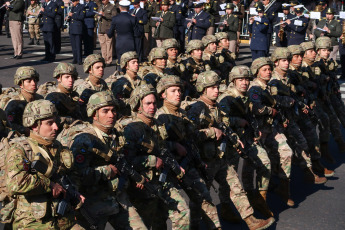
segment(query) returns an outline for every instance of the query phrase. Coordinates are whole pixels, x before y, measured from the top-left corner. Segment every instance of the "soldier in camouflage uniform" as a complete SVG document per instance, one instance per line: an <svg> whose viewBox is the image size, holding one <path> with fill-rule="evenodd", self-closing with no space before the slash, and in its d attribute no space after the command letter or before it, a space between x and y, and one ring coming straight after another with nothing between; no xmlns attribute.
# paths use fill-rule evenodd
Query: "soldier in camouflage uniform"
<svg viewBox="0 0 345 230"><path fill-rule="evenodd" d="M288 71L291 55L287 48L279 47L274 50L271 59L274 64L274 70L271 78L268 84L270 92L273 97L280 108L279 112L283 114L288 120L288 124L284 132L284 133L288 139L289 146L293 148L296 152L298 158L303 159L301 166L304 170L305 174L305 179L310 182L317 184L323 184L328 180L324 177L320 177L315 174L312 169L312 163L310 158L311 157L307 155L308 151L308 145L306 140L299 128L295 120L294 107L295 100L291 96L291 92L296 93L295 87L288 76Z"/></svg>
<svg viewBox="0 0 345 230"><path fill-rule="evenodd" d="M155 90L150 84L145 84L137 87L132 93L129 102L133 112L132 116L123 119L118 122L118 126L122 130L124 138L124 150L127 160L133 165L135 170L144 175L150 184L155 187L161 198L154 197L147 191L138 189L133 186L129 188L129 192L130 198L148 228L157 229L167 229L166 222L168 217L172 222L172 229L190 229L190 211L186 202L180 193L169 179L159 181L160 175L165 168L166 164L162 154L166 150L164 140L166 136L166 130L163 124L153 118L157 109L156 102ZM176 177L183 178L183 169ZM163 203L162 199L168 201ZM181 169L179 165L176 168Z"/></svg>
<svg viewBox="0 0 345 230"><path fill-rule="evenodd" d="M85 58L83 65L83 71L88 74L88 77L84 80L80 84L76 85L75 91L79 94L79 102L82 113L85 117L82 118L87 120L86 111L86 106L91 95L95 93L100 91L104 91L108 89L106 82L102 79L104 74L105 62L104 58L99 54L91 54Z"/></svg>
<svg viewBox="0 0 345 230"><path fill-rule="evenodd" d="M53 73L53 77L57 79L58 85L54 92L52 92L46 95L45 99L51 101L55 105L59 115L61 121L59 125L61 127L65 124L71 124L75 119L79 119L86 116L81 114L79 103L78 104L79 99L79 95L73 89L74 83L78 76L78 73L75 66L69 63L59 63L55 69Z"/></svg>
<svg viewBox="0 0 345 230"><path fill-rule="evenodd" d="M215 71L219 73L221 72L218 70L219 66L219 64L216 59L215 54L217 50L217 37L214 35L207 35L202 38L202 41L205 48L203 54L202 58L204 62L210 66L211 70Z"/></svg>
<svg viewBox="0 0 345 230"><path fill-rule="evenodd" d="M258 124L258 128L262 135L261 140L267 150L272 166L272 172L276 174L280 179L280 184L278 188L274 191L279 194L285 203L290 207L294 206L294 202L291 197L290 192L291 161L293 153L287 142L287 139L283 132L284 130L284 123L275 108L275 101L269 92L267 84L271 77L273 68L272 63L269 58L265 57L255 59L251 66L251 71L254 76L254 80L250 84L248 91L248 98L252 104L251 111L257 119Z"/></svg>
<svg viewBox="0 0 345 230"><path fill-rule="evenodd" d="M221 75L222 83L223 83L227 85L229 84L228 79L229 74L231 70L235 65L235 61L236 57L235 53L230 52L228 48L229 46L228 34L225 32L219 32L214 35L216 36L218 41L216 54L215 55L217 60L219 64L219 70L221 71Z"/></svg>
<svg viewBox="0 0 345 230"><path fill-rule="evenodd" d="M202 57L203 55L204 46L201 40L190 40L186 48L186 53L190 54L191 56L180 63L179 67L181 74L181 78L182 78L184 82L185 92L185 96L195 97L199 96L198 95L195 88L195 84L199 74L207 70L211 70L211 67L203 61Z"/></svg>
<svg viewBox="0 0 345 230"><path fill-rule="evenodd" d="M129 201L123 184L120 183L121 179L119 169L108 159L121 154L121 147L119 141L119 136L114 127L116 120L116 107L117 103L114 97L110 91L102 91L96 93L91 96L87 105L87 115L92 118L92 124L81 122L75 125L61 133L58 138L64 146L68 147L72 151L74 159L75 165L73 169L72 179L76 182L78 189L86 198L83 207L89 212L88 214L94 219L97 224L98 229L104 229L108 221L115 229L147 229L135 209ZM90 229L89 219L85 218L82 212L77 212L77 218L83 227Z"/></svg>
<svg viewBox="0 0 345 230"><path fill-rule="evenodd" d="M24 127L22 117L24 109L27 103L40 99L43 99L42 95L36 94L37 88L37 84L39 80L39 74L33 67L29 66L18 67L14 76L14 84L19 86L21 89L15 89L11 88L4 92L1 98L0 103L0 108L5 111L7 117L8 125L13 129L27 136L29 136L30 131L29 128Z"/></svg>
<svg viewBox="0 0 345 230"><path fill-rule="evenodd" d="M138 76L139 65L138 62L138 56L135 51L131 51L123 54L121 57L120 67L124 70L125 74L117 77L115 81L108 82L111 89L115 97L119 102L120 111L121 115L127 116L131 115L130 105L128 103L131 94L136 87L139 86L142 81L142 78Z"/></svg>
<svg viewBox="0 0 345 230"><path fill-rule="evenodd" d="M175 156L175 158L181 162L187 161L188 157L192 157L190 151L196 151L192 146L197 138L198 132L193 125L188 119L185 111L180 108L183 91L182 80L177 76L169 75L163 78L158 82L157 89L158 95L163 98L163 105L157 112L155 116L160 122L165 124L167 131L167 137L166 139L168 148ZM182 187L185 191L191 200L189 205L191 210L191 229L199 229L201 214L207 216L204 220L207 224L209 229L216 229L220 228L220 223L216 207L212 202L212 199L206 185L204 180L200 176L197 168L193 167L193 159L187 165L185 176L191 179L194 187L197 191L187 189ZM197 137L195 139L191 140L189 139L194 137ZM193 154L199 154L197 151ZM201 165L197 165L197 167L202 167Z"/></svg>
<svg viewBox="0 0 345 230"><path fill-rule="evenodd" d="M320 90L321 96L326 104L325 109L329 116L331 123L331 130L338 145L340 152L345 152L345 146L343 138L340 131L340 127L338 123L336 118L338 118L343 127L345 124L345 109L344 104L342 100L340 91L339 84L336 77L336 70L338 65L336 61L329 59L330 51L332 47L331 44L331 39L328 37L321 37L316 40L315 47L316 45L317 56L315 60L315 74L321 83Z"/></svg>
<svg viewBox="0 0 345 230"><path fill-rule="evenodd" d="M57 113L55 106L50 102L45 100L37 100L27 104L24 111L23 118L23 125L31 130L28 138L24 137L20 137L13 139L13 144L6 154L6 174L5 178L8 192L10 197L15 197L16 203L15 209L13 215L13 229L84 229L75 223L74 212L72 209L62 217L56 213L58 203L66 192L62 186L57 183L54 178L60 177L66 174L73 166L73 160L71 152L55 140L57 134L58 128L56 123ZM35 171L32 164L34 162L39 162L48 169L39 173ZM79 195L79 199L83 202L85 198Z"/></svg>
<svg viewBox="0 0 345 230"><path fill-rule="evenodd" d="M162 47L163 48L153 48L150 52L148 59L149 65L147 66L141 66L139 69L138 75L144 79L145 75L147 75L149 73L153 73L159 76L159 77L163 77L165 72L164 71L166 67L168 58L166 50Z"/></svg>
<svg viewBox="0 0 345 230"><path fill-rule="evenodd" d="M181 58L179 55L179 51L180 47L178 41L174 38L170 38L172 39L167 39L163 41L162 46L166 51L168 56L167 63L165 71L170 75L176 75L180 76L180 73L178 68L180 61L181 63Z"/></svg>
<svg viewBox="0 0 345 230"><path fill-rule="evenodd" d="M230 120L230 124L234 131L236 132L243 143L248 155L249 159L244 160L242 175L243 186L247 193L250 201L254 208L258 210L267 217L273 216L266 202L266 198L271 174L271 165L270 160L264 148L258 143L261 137L261 133L257 133L257 124L252 125L257 122L255 115L251 113L250 109L252 106L247 95L250 80L253 78L249 67L241 65L233 68L230 73L229 80L234 85L228 87L227 91L222 94L217 100L222 111ZM255 167L257 171L257 181L256 181L259 192L255 190L253 186L254 171ZM256 165L252 165L252 161L256 161Z"/></svg>
<svg viewBox="0 0 345 230"><path fill-rule="evenodd" d="M314 171L320 174L324 174L326 177L330 177L334 175L334 171L329 170L322 165L320 161L321 156L319 140L316 129L316 124L313 123L309 114L314 112L313 108L315 104L315 99L312 94L309 94L308 90L309 80L305 72L302 72L301 68L303 57L304 50L298 45L291 45L287 47L291 55L291 61L289 67L289 72L288 76L291 82L295 87L296 92L292 93L293 97L295 101L295 106L298 106L298 108L295 107L296 121L307 142L310 156L312 163ZM304 113L303 109L306 109L308 113Z"/></svg>
<svg viewBox="0 0 345 230"><path fill-rule="evenodd" d="M217 181L219 185L219 197L222 205L221 210L221 216L226 218L226 215L232 213L230 204L231 200L250 229L264 229L271 225L274 221L273 216L266 220L262 220L256 219L253 215L253 210L242 187L233 165L229 165L226 160L227 148L221 150L220 145L225 135L221 129L221 122L228 126L229 122L225 114L221 111L217 101L219 90L220 77L213 71L207 71L199 74L196 84L196 88L201 95L190 107L187 111L188 118L192 121L196 128L202 132L198 139L198 144L202 160L207 164L207 170L209 178L208 187L212 184L213 180Z"/></svg>

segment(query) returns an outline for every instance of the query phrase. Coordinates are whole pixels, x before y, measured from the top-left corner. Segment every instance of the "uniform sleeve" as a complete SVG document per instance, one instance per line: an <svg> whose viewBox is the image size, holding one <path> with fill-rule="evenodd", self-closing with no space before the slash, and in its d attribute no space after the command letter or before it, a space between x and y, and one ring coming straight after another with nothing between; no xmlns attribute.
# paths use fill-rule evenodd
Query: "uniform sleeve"
<svg viewBox="0 0 345 230"><path fill-rule="evenodd" d="M88 18L92 18L97 14L94 12L97 12L98 8L97 4L92 4L89 9L88 12L85 13L85 17Z"/></svg>
<svg viewBox="0 0 345 230"><path fill-rule="evenodd" d="M148 16L146 10L141 10L143 11L142 22L139 21L139 24L146 25L148 22Z"/></svg>
<svg viewBox="0 0 345 230"><path fill-rule="evenodd" d="M46 177L36 173L34 174L30 173L30 162L25 155L25 150L20 147L16 145L10 148L6 156L6 170L7 172L5 178L8 191L10 195L36 195L43 194L51 192L50 186L50 179Z"/></svg>
<svg viewBox="0 0 345 230"><path fill-rule="evenodd" d="M202 18L202 20L200 19L197 20L195 26L198 27L202 28L207 29L209 28L211 23L210 22L210 15L207 13L206 17Z"/></svg>
<svg viewBox="0 0 345 230"><path fill-rule="evenodd" d="M293 99L291 97L287 96L283 96L278 94L278 88L279 82L276 80L274 80L269 82L269 89L271 93L271 94L279 104L280 105L283 107L287 108L291 108L293 105Z"/></svg>
<svg viewBox="0 0 345 230"><path fill-rule="evenodd" d="M64 3L62 2L58 4L57 7L57 14L62 15L63 17L64 9Z"/></svg>
<svg viewBox="0 0 345 230"><path fill-rule="evenodd" d="M259 116L268 115L270 115L272 112L272 108L267 106L262 103L262 100L261 93L253 87L248 91L248 93L250 102L252 102L252 113Z"/></svg>
<svg viewBox="0 0 345 230"><path fill-rule="evenodd" d="M57 11L57 5L55 4L53 4L52 9L52 11L47 11L46 9L43 13L43 15L44 15L51 18L55 18ZM46 8L47 10L47 7Z"/></svg>
<svg viewBox="0 0 345 230"><path fill-rule="evenodd" d="M13 8L12 7L11 11L16 13L21 11L24 10L24 5L25 5L24 1L20 0L17 0L12 4Z"/></svg>
<svg viewBox="0 0 345 230"><path fill-rule="evenodd" d="M314 33L316 37L320 37L322 32L321 30L317 29L316 30L315 28ZM323 28L325 24L323 19L322 21L321 21L317 24L317 28Z"/></svg>
<svg viewBox="0 0 345 230"><path fill-rule="evenodd" d="M228 31L236 32L238 31L239 23L239 19L238 17L234 17L234 18L231 22L228 27ZM228 21L229 23L229 20Z"/></svg>
<svg viewBox="0 0 345 230"><path fill-rule="evenodd" d="M111 26L107 34L108 37L111 38L114 36L115 27L116 25L116 21L115 16L112 20Z"/></svg>
<svg viewBox="0 0 345 230"><path fill-rule="evenodd" d="M335 29L330 29L330 33L328 33L328 36L337 38L341 36L342 32L342 29L340 23L336 22L336 26L332 28L334 28Z"/></svg>
<svg viewBox="0 0 345 230"><path fill-rule="evenodd" d="M165 17L169 20L164 20L161 25L162 26L167 27L165 28L173 29L173 28L175 24L176 19L175 18L175 14L172 12L167 12L170 14L169 17Z"/></svg>

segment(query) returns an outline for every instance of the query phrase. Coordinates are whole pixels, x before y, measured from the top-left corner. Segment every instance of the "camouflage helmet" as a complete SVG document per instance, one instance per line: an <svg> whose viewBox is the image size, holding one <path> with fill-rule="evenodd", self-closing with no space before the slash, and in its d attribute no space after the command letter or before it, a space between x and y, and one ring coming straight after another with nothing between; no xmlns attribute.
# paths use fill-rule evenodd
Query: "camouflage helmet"
<svg viewBox="0 0 345 230"><path fill-rule="evenodd" d="M76 79L78 75L77 69L76 68L73 64L67 63L59 63L57 67L55 68L53 73L53 77L56 78L62 74L70 74Z"/></svg>
<svg viewBox="0 0 345 230"><path fill-rule="evenodd" d="M33 78L37 79L38 82L39 80L39 74L35 69L34 67L28 66L22 66L24 67L19 67L16 71L15 75L14 76L14 83L15 85L19 85L21 81L26 79Z"/></svg>
<svg viewBox="0 0 345 230"><path fill-rule="evenodd" d="M132 111L136 112L138 109L141 100L148 95L152 94L156 95L156 91L154 87L152 85L148 84L142 84L133 90L129 99L129 103L132 110Z"/></svg>
<svg viewBox="0 0 345 230"><path fill-rule="evenodd" d="M200 40L191 40L187 45L186 49L186 53L189 53L194 50L199 49L203 50L204 48L203 42Z"/></svg>
<svg viewBox="0 0 345 230"><path fill-rule="evenodd" d="M302 42L300 45L304 51L305 52L308 50L313 49L315 48L314 43L311 41L307 41L309 42Z"/></svg>
<svg viewBox="0 0 345 230"><path fill-rule="evenodd" d="M94 64L98 62L102 62L103 63L103 67L105 67L105 61L103 57L99 54L92 54L88 56L87 56L84 61L83 66L83 71L86 73L88 73L90 67Z"/></svg>
<svg viewBox="0 0 345 230"><path fill-rule="evenodd" d="M174 38L169 38L171 39L167 39L163 41L162 46L164 49L175 48L179 49L179 45L178 41Z"/></svg>
<svg viewBox="0 0 345 230"><path fill-rule="evenodd" d="M107 106L113 105L117 106L118 105L116 100L112 92L107 90L108 91L102 91L92 94L87 104L87 116L90 117L92 116L97 109Z"/></svg>
<svg viewBox="0 0 345 230"><path fill-rule="evenodd" d="M168 75L166 76L161 78L157 85L156 90L157 88L157 93L160 94L164 92L164 90L168 89L169 87L176 86L180 86L182 89L183 84L180 77L179 77L175 75Z"/></svg>
<svg viewBox="0 0 345 230"><path fill-rule="evenodd" d="M157 48L154 48L150 51L148 59L151 64L155 59L162 58L166 59L168 58L165 48L161 48L160 46L160 48L156 47Z"/></svg>
<svg viewBox="0 0 345 230"><path fill-rule="evenodd" d="M127 52L123 54L122 54L120 63L120 67L123 69L126 66L127 62L133 59L138 59L138 56L136 52L134 51L131 51Z"/></svg>
<svg viewBox="0 0 345 230"><path fill-rule="evenodd" d="M252 74L249 67L244 65L237 65L239 66L234 66L229 75L229 81L231 82L236 79L243 78L248 78L252 79Z"/></svg>
<svg viewBox="0 0 345 230"><path fill-rule="evenodd" d="M225 32L219 32L215 34L216 37L218 41L222 40L223 39L228 39L228 34Z"/></svg>
<svg viewBox="0 0 345 230"><path fill-rule="evenodd" d="M207 47L208 44L213 43L217 43L217 37L214 35L207 35L203 37L202 40L204 47Z"/></svg>
<svg viewBox="0 0 345 230"><path fill-rule="evenodd" d="M316 43L315 41L316 50L323 49L331 49L332 47L331 43L331 39L329 37L325 36L317 38Z"/></svg>
<svg viewBox="0 0 345 230"><path fill-rule="evenodd" d="M213 86L220 83L221 80L217 73L213 71L207 71L200 73L197 79L196 84L196 88L199 93L203 92L203 91L205 88Z"/></svg>
<svg viewBox="0 0 345 230"><path fill-rule="evenodd" d="M290 55L302 55L304 52L303 48L299 45L291 45L287 47L289 52L292 54Z"/></svg>
<svg viewBox="0 0 345 230"><path fill-rule="evenodd" d="M57 115L57 111L55 105L51 102L47 100L39 99L41 100L36 100L31 102L27 104L24 110L23 117L23 126L26 127L32 127L35 123L36 121L48 118L50 118Z"/></svg>
<svg viewBox="0 0 345 230"><path fill-rule="evenodd" d="M252 62L252 64L250 68L253 75L257 75L258 74L258 70L263 66L268 65L272 66L273 65L271 60L269 59L271 58L265 57L261 57L256 59Z"/></svg>
<svg viewBox="0 0 345 230"><path fill-rule="evenodd" d="M272 62L274 62L281 59L290 59L291 57L291 55L289 51L286 47L279 47L275 49L272 54L271 57Z"/></svg>

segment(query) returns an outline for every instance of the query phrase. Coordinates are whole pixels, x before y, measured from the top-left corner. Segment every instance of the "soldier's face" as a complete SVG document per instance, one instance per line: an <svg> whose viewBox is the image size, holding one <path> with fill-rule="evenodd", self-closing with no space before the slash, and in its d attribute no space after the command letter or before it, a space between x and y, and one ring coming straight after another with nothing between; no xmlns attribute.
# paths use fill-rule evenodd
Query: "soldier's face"
<svg viewBox="0 0 345 230"><path fill-rule="evenodd" d="M319 49L318 53L321 57L326 59L329 58L330 54L331 53L329 49Z"/></svg>
<svg viewBox="0 0 345 230"><path fill-rule="evenodd" d="M196 60L201 60L202 58L203 50L199 49L196 49L191 52L192 57L198 59Z"/></svg>
<svg viewBox="0 0 345 230"><path fill-rule="evenodd" d="M109 0L102 0L102 4L107 5L109 2Z"/></svg>
<svg viewBox="0 0 345 230"><path fill-rule="evenodd" d="M167 63L167 59L163 58L158 58L154 60L155 67L156 66L160 68L165 68Z"/></svg>
<svg viewBox="0 0 345 230"><path fill-rule="evenodd" d="M116 111L114 106L106 106L101 108L96 112L93 119L97 121L103 125L107 127L113 127L116 121Z"/></svg>
<svg viewBox="0 0 345 230"><path fill-rule="evenodd" d="M217 48L217 44L214 42L210 43L209 43L207 47L208 50L213 53L216 52Z"/></svg>
<svg viewBox="0 0 345 230"><path fill-rule="evenodd" d="M240 79L235 79L234 81L234 85L237 90L242 93L246 93L248 90L250 81L249 78L238 78Z"/></svg>
<svg viewBox="0 0 345 230"><path fill-rule="evenodd" d="M233 9L226 9L226 14L230 15L231 14L233 13Z"/></svg>
<svg viewBox="0 0 345 230"><path fill-rule="evenodd" d="M283 70L287 70L289 66L289 60L287 59L281 59L275 62L275 64L276 66Z"/></svg>
<svg viewBox="0 0 345 230"><path fill-rule="evenodd" d="M143 98L141 102L141 105L138 110L143 112L150 117L154 117L154 115L157 109L156 98L153 94L150 94Z"/></svg>
<svg viewBox="0 0 345 230"><path fill-rule="evenodd" d="M162 5L161 7L163 11L167 11L169 9L169 5Z"/></svg>
<svg viewBox="0 0 345 230"><path fill-rule="evenodd" d="M127 63L127 69L132 71L136 73L137 71L138 73L139 67L138 59L133 59L131 60Z"/></svg>
<svg viewBox="0 0 345 230"><path fill-rule="evenodd" d="M219 45L223 48L228 49L229 47L229 40L227 39L223 39L219 41Z"/></svg>
<svg viewBox="0 0 345 230"><path fill-rule="evenodd" d="M176 59L178 55L178 49L176 48L171 48L167 49L167 51L168 57L172 59Z"/></svg>
<svg viewBox="0 0 345 230"><path fill-rule="evenodd" d="M291 63L295 65L301 66L303 58L302 59L302 55L293 55L292 58Z"/></svg>
<svg viewBox="0 0 345 230"><path fill-rule="evenodd" d="M264 12L263 11L260 11L259 13L258 11L258 15L259 17L263 17L264 16Z"/></svg>
<svg viewBox="0 0 345 230"><path fill-rule="evenodd" d="M304 55L304 57L310 59L311 60L315 60L316 56L316 53L314 49L310 49L306 51Z"/></svg>
<svg viewBox="0 0 345 230"><path fill-rule="evenodd" d="M178 86L172 86L165 90L165 91L162 95L162 97L172 103L176 106L179 106L181 102L181 98L182 92L180 87Z"/></svg>
<svg viewBox="0 0 345 230"><path fill-rule="evenodd" d="M283 13L286 15L288 15L290 11L288 10L283 10Z"/></svg>
<svg viewBox="0 0 345 230"><path fill-rule="evenodd" d="M258 72L258 76L263 79L268 81L269 80L270 80L272 74L272 70L270 65L265 65L261 67Z"/></svg>
<svg viewBox="0 0 345 230"><path fill-rule="evenodd" d="M333 20L334 18L334 14L326 14L326 19L329 20Z"/></svg>
<svg viewBox="0 0 345 230"><path fill-rule="evenodd" d="M214 101L217 100L217 99L219 95L219 84L209 87L206 88L205 93L208 98Z"/></svg>
<svg viewBox="0 0 345 230"><path fill-rule="evenodd" d="M37 90L37 79L33 78L31 78L23 80L21 85L20 86L21 89L24 89L28 91L29 92L36 92Z"/></svg>
<svg viewBox="0 0 345 230"><path fill-rule="evenodd" d="M103 77L104 73L104 66L102 62L98 62L94 64L93 63L92 70L89 71L90 74L91 72L94 76L99 77Z"/></svg>
<svg viewBox="0 0 345 230"><path fill-rule="evenodd" d="M34 131L44 138L55 139L57 135L58 127L56 123L56 119L55 117L53 118L45 119L40 121L40 126L37 125L37 122L32 128L33 132Z"/></svg>
<svg viewBox="0 0 345 230"><path fill-rule="evenodd" d="M203 9L200 7L196 8L194 8L194 10L196 14L201 13L199 12Z"/></svg>
<svg viewBox="0 0 345 230"><path fill-rule="evenodd" d="M30 2L32 6L33 5L35 4L35 0L31 0Z"/></svg>
<svg viewBox="0 0 345 230"><path fill-rule="evenodd" d="M61 74L59 78L58 76L58 82L62 84L67 90L69 90L73 89L74 79L74 77L72 75L68 74L62 74L62 76Z"/></svg>
<svg viewBox="0 0 345 230"><path fill-rule="evenodd" d="M266 5L271 1L269 0L264 0L262 1L264 5Z"/></svg>

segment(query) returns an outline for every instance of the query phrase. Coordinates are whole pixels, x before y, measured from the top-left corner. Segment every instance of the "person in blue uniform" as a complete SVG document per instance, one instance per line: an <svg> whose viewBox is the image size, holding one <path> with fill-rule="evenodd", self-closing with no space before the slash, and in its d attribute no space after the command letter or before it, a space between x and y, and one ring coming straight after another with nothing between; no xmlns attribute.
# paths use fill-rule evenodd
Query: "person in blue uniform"
<svg viewBox="0 0 345 230"><path fill-rule="evenodd" d="M73 62L71 63L81 65L82 63L82 31L83 23L85 16L85 12L84 5L80 4L78 0L72 0L73 8L72 6L71 10L68 15L69 19L69 29L70 39L72 47L73 57Z"/></svg>
<svg viewBox="0 0 345 230"><path fill-rule="evenodd" d="M175 0L169 0L170 5L169 7L169 11L174 12L175 18L176 16L176 21L175 25L173 29L174 35L174 37L180 44L180 47L182 47L181 45L183 45L182 41L184 40L184 27L182 19L183 19L182 14L182 9L181 5L177 5Z"/></svg>
<svg viewBox="0 0 345 230"><path fill-rule="evenodd" d="M61 49L61 29L63 28L64 14L64 2L61 0L51 0L56 3L57 7L57 10L55 18L55 31L53 37L54 41L55 53L58 54L60 53Z"/></svg>
<svg viewBox="0 0 345 230"><path fill-rule="evenodd" d="M299 5L295 6L295 16L290 15L286 21L286 31L288 31L287 42L288 40L288 46L293 45L298 45L305 41L305 38L309 20L303 15L304 7L303 9L302 5ZM296 16L300 17L294 20L289 20L292 18L296 17Z"/></svg>
<svg viewBox="0 0 345 230"><path fill-rule="evenodd" d="M258 15L257 17L253 17L249 19L249 24L248 28L250 33L252 34L250 45L250 47L252 55L252 60L254 60L260 57L267 57L269 49L268 42L267 43L268 36L267 38L267 33L269 29L269 21L264 15L264 7L262 4L258 4L257 9Z"/></svg>
<svg viewBox="0 0 345 230"><path fill-rule="evenodd" d="M112 18L111 26L107 34L109 38L113 37L116 30L117 37L116 35L116 52L118 65L121 58L122 54L129 51L135 51L135 49L134 28L136 27L136 19L128 13L131 2L127 0L121 0L119 3L119 8L121 12L121 13L117 15Z"/></svg>
<svg viewBox="0 0 345 230"><path fill-rule="evenodd" d="M56 3L49 0L46 0L46 1L40 11L42 12L42 25L43 23L42 29L44 41L45 49L45 58L40 61L46 61L51 62L55 61L55 57L56 55L55 50L55 46L53 36L55 29L56 25L55 24L55 18L57 10L57 6Z"/></svg>
<svg viewBox="0 0 345 230"><path fill-rule="evenodd" d="M270 7L268 7L271 1L272 0L264 0L262 1L265 7L265 11L264 15L269 21L269 28L267 32L267 39L268 47L270 47L272 43L273 27L274 22L276 21L278 16L278 12L281 12L282 8L282 4L281 3L276 1L277 2L271 3ZM268 56L269 54L270 53L265 54ZM266 51L269 52L269 49Z"/></svg>
<svg viewBox="0 0 345 230"><path fill-rule="evenodd" d="M285 28L286 26L285 22L284 24L274 27L274 30L276 34L276 47L287 47L287 33L288 33ZM284 16L282 18L278 17L277 18L276 22L273 24L277 24L282 22L288 19L289 18L291 18L292 14L290 14L290 4L282 4L282 8Z"/></svg>
<svg viewBox="0 0 345 230"><path fill-rule="evenodd" d="M94 46L94 37L95 17L97 10L98 12L98 7L96 3L91 0L86 0L84 5L85 11L85 17L83 23L83 34L84 52L84 56L89 56L87 55L93 54Z"/></svg>
<svg viewBox="0 0 345 230"><path fill-rule="evenodd" d="M140 6L140 0L132 0L132 4L134 7L129 13L136 18L136 20L137 26L136 26L134 31L135 47L136 51L138 55L139 62L143 62L143 44L144 36L145 30L144 32L144 27L148 22L147 13L145 9L141 9Z"/></svg>
<svg viewBox="0 0 345 230"><path fill-rule="evenodd" d="M186 20L185 23L186 28L188 29L187 34L188 38L188 41L198 39L196 40L201 40L206 34L208 28L210 27L211 23L211 16L207 12L203 11L203 3L195 2L194 5L194 12L188 15L188 18L192 20Z"/></svg>

